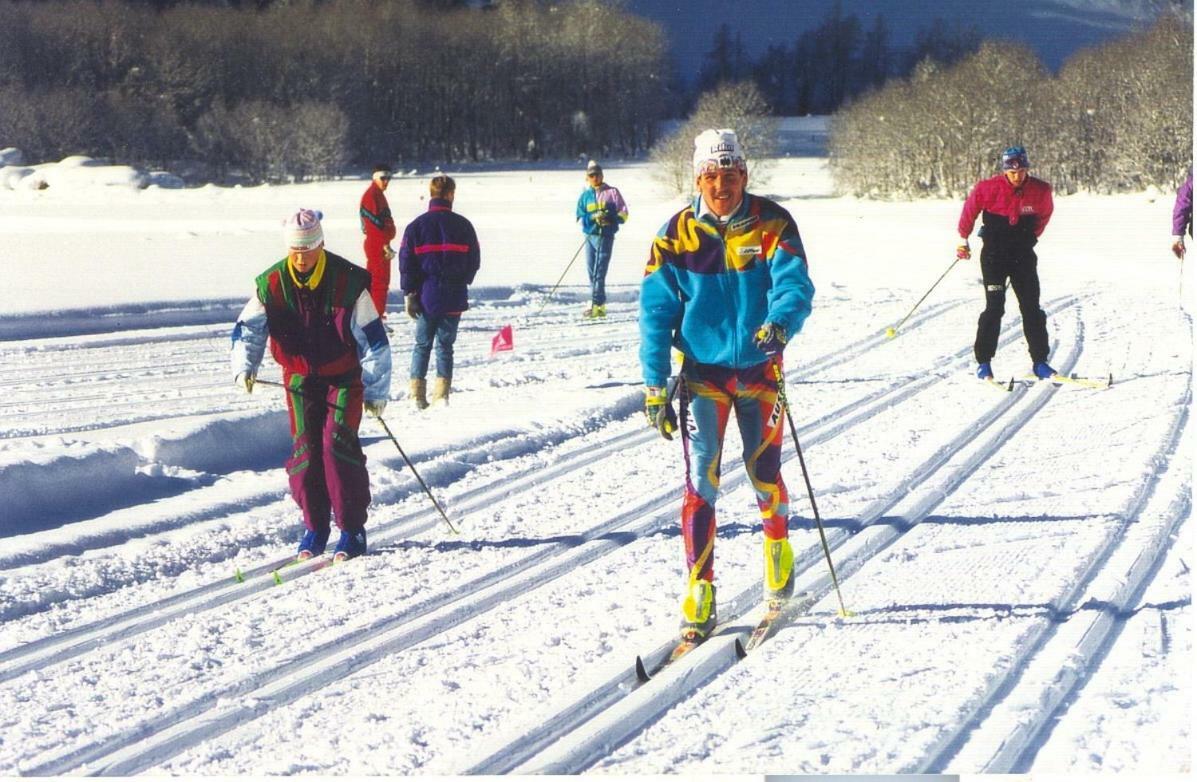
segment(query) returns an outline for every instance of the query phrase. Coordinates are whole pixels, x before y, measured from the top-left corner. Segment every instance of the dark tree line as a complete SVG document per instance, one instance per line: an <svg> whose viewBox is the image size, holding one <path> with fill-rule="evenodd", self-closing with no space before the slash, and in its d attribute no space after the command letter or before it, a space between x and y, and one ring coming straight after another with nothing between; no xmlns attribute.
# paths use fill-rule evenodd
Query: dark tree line
<svg viewBox="0 0 1197 782"><path fill-rule="evenodd" d="M829 143L832 169L839 189L853 194L886 197L935 196L962 197L977 179L993 174L1001 149L1014 143L1028 147L1034 171L1065 193L1085 190L1107 192L1150 187L1175 188L1192 165L1193 129L1193 29L1191 16L1170 13L1160 17L1151 29L1073 55L1053 77L1029 49L1016 44L986 42L975 54L948 68L927 60L907 79L895 80L846 107L833 118Z"/></svg>
<svg viewBox="0 0 1197 782"><path fill-rule="evenodd" d="M204 175L219 176L233 169L258 181L327 176L378 160L457 162L517 158L633 155L650 148L665 101L664 34L656 25L599 0L551 4L535 0L511 0L485 10L437 0L311 0L206 4L76 0L30 3L0 1L0 146L17 146L33 161L83 154L161 167L189 160L204 164Z"/></svg>
<svg viewBox="0 0 1197 782"><path fill-rule="evenodd" d="M928 59L950 65L977 50L982 39L975 28L950 25L939 19L917 33L912 47L893 48L885 18L879 15L866 30L855 14L844 14L838 2L816 28L804 32L790 45L771 45L755 60L745 49L742 39L725 23L717 29L697 80L697 91L704 94L724 83L753 81L775 115L833 114L846 100L884 84L888 79L909 75L917 64Z"/></svg>

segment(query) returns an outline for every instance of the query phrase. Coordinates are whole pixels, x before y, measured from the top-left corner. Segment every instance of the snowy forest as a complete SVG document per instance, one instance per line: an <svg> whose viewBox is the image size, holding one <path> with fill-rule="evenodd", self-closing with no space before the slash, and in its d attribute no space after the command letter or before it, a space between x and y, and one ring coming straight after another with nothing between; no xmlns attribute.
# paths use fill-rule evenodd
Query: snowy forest
<svg viewBox="0 0 1197 782"><path fill-rule="evenodd" d="M975 28L935 21L905 50L893 46L882 15L868 27L838 7L788 46L770 45L754 59L726 23L713 28L703 66L691 86L678 80L661 26L602 0L557 3L523 0L483 5L419 0L244 4L69 0L31 4L2 0L0 12L0 140L35 162L79 154L177 171L190 180L276 182L331 178L382 160L417 163L651 157L672 189L686 191L685 158L691 137L705 126L738 126L760 159L772 157L772 116L833 114L829 149L837 191L862 196L958 196L992 168L994 150L1019 142L1033 150L1034 166L1062 192L1115 192L1178 185L1190 165L1192 134L1192 19L1184 10L1165 10L1151 28L1075 54L1054 74L1023 44L982 39ZM658 138L662 119L688 116L689 121Z"/></svg>
<svg viewBox="0 0 1197 782"><path fill-rule="evenodd" d="M993 169L994 151L1016 142L1032 149L1032 165L1061 192L1109 192L1176 187L1190 169L1193 140L1193 19L1171 14L1162 16L1151 29L1073 55L1056 75L1049 73L1026 46L986 41L976 53L947 69L927 58L909 79L892 81L836 114L831 133L831 161L839 188L858 195L957 197Z"/></svg>
<svg viewBox="0 0 1197 782"><path fill-rule="evenodd" d="M79 154L166 166L190 157L208 165L216 177L229 168L243 169L255 182L329 176L379 160L460 160L571 157L584 147L628 156L648 148L661 118L665 46L659 27L597 0L570 4L565 11L534 0L505 3L485 11L407 0L385 3L355 0L315 3L274 3L263 9L182 4L151 13L144 3L72 0L37 4L3 2L0 13L0 137L35 161Z"/></svg>

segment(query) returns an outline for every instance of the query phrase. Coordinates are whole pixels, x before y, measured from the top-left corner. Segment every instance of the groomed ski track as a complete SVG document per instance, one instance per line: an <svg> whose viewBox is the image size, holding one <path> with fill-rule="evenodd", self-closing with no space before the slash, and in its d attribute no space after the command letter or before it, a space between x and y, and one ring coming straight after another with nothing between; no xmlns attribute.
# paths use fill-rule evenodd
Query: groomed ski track
<svg viewBox="0 0 1197 782"><path fill-rule="evenodd" d="M635 539L667 525L676 518L677 488L669 485L638 507L624 510L605 523L510 566L501 573L467 585L466 591L476 599L464 602L454 595L437 596L370 630L372 637L348 650L340 639L226 690L142 724L125 736L111 736L25 770L26 774L51 775L78 772L123 776L144 771L181 750L262 714L350 671L369 665L391 653L413 645ZM197 611L213 609L276 587L274 574L290 557L241 570L242 581L214 582L88 627L83 627L0 654L0 682L158 627ZM466 515L506 497L570 474L605 456L617 456L630 446L656 444L658 436L643 426L609 438L605 443L557 461L554 467L506 478L449 506L454 515ZM809 431L828 421L834 422L809 439L809 446L823 441L930 385L935 375L915 381L900 380L881 390L845 405L799 431L805 440ZM431 508L375 529L374 545L437 528L442 522ZM794 379L845 364L886 341L884 336L870 336L787 375ZM280 570L284 583L315 573L324 567L327 556ZM214 716L206 712L228 699L245 699L255 704L252 715L239 708ZM746 483L739 460L728 460L724 490ZM960 302L933 307L909 323L905 331L914 330ZM1005 343L1017 338L1020 325L1017 319L1002 332ZM373 634L393 630L396 637L380 644ZM595 544L581 556L571 551L581 543ZM484 599L477 599L481 590L494 592ZM146 745L168 742L147 752Z"/></svg>
<svg viewBox="0 0 1197 782"><path fill-rule="evenodd" d="M132 726L20 763L21 774L133 774L165 767L172 758L333 683L505 605L676 524L678 486L675 482L647 487L639 504L618 510L529 554L512 556L502 570L418 596L392 615L357 631L353 637L327 640L207 693L205 698L163 708ZM1157 490L1187 424L1188 393L1174 401L1174 421L1128 503L1112 513L1120 519L1036 623L1003 657L1004 674L964 703L952 729L940 732L897 770L909 773L975 769L955 765L957 757L985 757L979 770L1008 772L1024 766L1053 715L1099 663L1117 626L1115 609L1098 614L1084 642L1058 641L1058 617L1074 614L1117 556L1127 529L1151 503L1167 504L1153 544L1125 572L1131 574L1108 597L1111 607L1130 605L1154 571L1170 537L1189 512L1187 485L1165 498ZM739 663L734 643L750 628L757 603L755 587L721 597L719 634L661 677L637 687L630 657L624 671L540 722L504 739L492 738L488 752L458 769L464 773L540 772L573 773L587 770L649 728L669 710ZM829 530L829 541L851 609L852 578L928 517L1059 394L1084 393L1044 385L1000 394L977 388L977 416L884 487L880 497L858 499L863 508ZM459 497L451 484L476 461L495 466L492 452L482 446L423 452L420 466L456 521L508 502L549 507L554 483L588 479L636 451L661 450L659 438L639 424L639 388L632 388L578 427L598 440L574 445L574 433L510 432L511 467ZM279 587L273 574L287 559L242 563L226 556L227 576L0 652L0 685L94 653L117 654L141 635L207 610L236 610L241 603L362 566L368 559L327 570L320 560L283 569ZM969 371L970 349L920 362L922 371L856 395L841 389L838 404L797 419L804 450L831 443L913 398ZM395 551L421 535L445 539L435 512L421 507L418 487L396 467L397 456L373 457L398 475L375 500L406 506L372 523L372 546ZM786 378L797 390L838 372L890 341L877 334L849 343L806 363L792 361ZM795 543L801 586L822 598L808 616L825 624L836 622L825 564L808 528ZM1059 371L1076 369L1084 351L1083 298L1065 298L1044 306L1060 332ZM627 309L558 343L544 364L588 359L587 341L610 338L613 349L635 329ZM1079 658L1067 682L1021 682L1018 673L1047 655ZM1009 736L991 737L987 717L1014 701L1044 704ZM929 308L908 323L895 345L914 339L966 301L959 300ZM809 518L789 438L784 449L792 517ZM727 457L723 469L723 495L747 489L738 459ZM49 608L50 600L4 607L10 617L33 616ZM1004 349L1021 341L1021 323L1008 319L1001 344ZM146 421L150 414L131 411L109 419L111 427ZM277 485L256 496L280 509L289 503ZM27 569L64 553L51 546L19 564ZM137 575L80 597L96 598L144 579ZM517 464L530 451L554 451L551 463ZM179 390L203 400L212 383L196 381ZM117 371L136 374L164 358L158 356ZM663 636L658 646L638 650L651 659L669 645ZM465 354L461 366L483 366L485 356ZM187 367L222 378L222 369ZM70 433L68 425L38 430ZM74 401L104 398L104 391ZM208 339L203 331L186 339Z"/></svg>

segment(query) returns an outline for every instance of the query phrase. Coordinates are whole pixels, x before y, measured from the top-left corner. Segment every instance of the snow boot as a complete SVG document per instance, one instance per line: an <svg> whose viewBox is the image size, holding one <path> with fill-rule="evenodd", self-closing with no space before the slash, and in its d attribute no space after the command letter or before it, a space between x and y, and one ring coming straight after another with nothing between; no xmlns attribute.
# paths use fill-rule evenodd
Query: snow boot
<svg viewBox="0 0 1197 782"><path fill-rule="evenodd" d="M991 366L989 362L979 363L976 372L977 378L983 380L992 379L994 376Z"/></svg>
<svg viewBox="0 0 1197 782"><path fill-rule="evenodd" d="M764 596L766 600L784 600L792 596L794 584L793 571L793 551L788 539L773 540L765 537L764 544Z"/></svg>
<svg viewBox="0 0 1197 782"><path fill-rule="evenodd" d="M330 532L327 528L321 531L311 530L307 530L301 539L296 560L306 560L321 555L325 551Z"/></svg>
<svg viewBox="0 0 1197 782"><path fill-rule="evenodd" d="M1036 378L1040 380L1046 380L1057 374L1055 370L1050 365L1045 362L1035 362L1033 365L1033 372Z"/></svg>
<svg viewBox="0 0 1197 782"><path fill-rule="evenodd" d="M429 404L426 394L426 380L422 379L410 379L410 397L414 406L418 410L422 410L427 408Z"/></svg>
<svg viewBox="0 0 1197 782"><path fill-rule="evenodd" d="M447 406L451 385L451 379L438 377L435 381L432 394L430 398L430 403L442 403Z"/></svg>
<svg viewBox="0 0 1197 782"><path fill-rule="evenodd" d="M351 532L342 530L340 539L335 548L334 561L342 561L366 554L367 547L366 534L363 529Z"/></svg>
<svg viewBox="0 0 1197 782"><path fill-rule="evenodd" d="M683 619L680 626L680 633L682 640L695 641L703 639L712 631L716 624L716 609L715 586L709 581L698 579L692 581L688 592L682 603Z"/></svg>

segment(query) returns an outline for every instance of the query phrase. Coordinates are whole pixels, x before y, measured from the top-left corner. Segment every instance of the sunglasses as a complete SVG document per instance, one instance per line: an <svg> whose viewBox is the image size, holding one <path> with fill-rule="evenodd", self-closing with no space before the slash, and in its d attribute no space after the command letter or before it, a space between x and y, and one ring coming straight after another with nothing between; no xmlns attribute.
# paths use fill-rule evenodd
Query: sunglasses
<svg viewBox="0 0 1197 782"><path fill-rule="evenodd" d="M388 182L392 180L392 175L388 174L384 174L377 177L380 181Z"/></svg>

